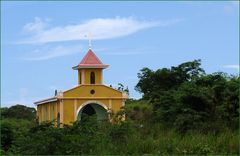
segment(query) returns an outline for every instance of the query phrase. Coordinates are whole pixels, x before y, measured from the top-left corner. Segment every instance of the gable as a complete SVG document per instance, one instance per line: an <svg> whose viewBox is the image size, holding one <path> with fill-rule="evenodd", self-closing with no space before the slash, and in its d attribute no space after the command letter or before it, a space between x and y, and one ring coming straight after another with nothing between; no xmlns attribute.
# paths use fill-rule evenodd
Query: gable
<svg viewBox="0 0 240 156"><path fill-rule="evenodd" d="M103 85L81 85L76 87L63 92L63 97L122 97L122 92L107 86ZM92 95L91 92L94 92Z"/></svg>

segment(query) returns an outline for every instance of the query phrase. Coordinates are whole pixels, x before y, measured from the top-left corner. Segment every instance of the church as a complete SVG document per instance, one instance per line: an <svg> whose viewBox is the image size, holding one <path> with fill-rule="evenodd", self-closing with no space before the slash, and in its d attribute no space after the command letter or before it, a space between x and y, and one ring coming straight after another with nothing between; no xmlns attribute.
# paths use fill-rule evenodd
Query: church
<svg viewBox="0 0 240 156"><path fill-rule="evenodd" d="M127 93L120 91L109 86L103 84L103 70L110 66L103 64L90 48L78 65L71 68L78 72L78 82L77 86L64 91L56 92L54 97L49 98L38 101L34 103L37 107L37 115L39 123L46 121L51 121L56 120L58 124L70 124L77 120L81 120L83 114L91 116L92 115L96 115L97 120L111 120L110 113L118 113L125 104L125 102L128 97Z"/></svg>

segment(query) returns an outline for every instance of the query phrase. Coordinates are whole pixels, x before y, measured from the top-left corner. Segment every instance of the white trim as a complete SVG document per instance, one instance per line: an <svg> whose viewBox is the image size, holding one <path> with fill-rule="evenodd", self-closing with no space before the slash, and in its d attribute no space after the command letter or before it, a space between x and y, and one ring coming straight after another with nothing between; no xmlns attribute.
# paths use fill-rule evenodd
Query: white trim
<svg viewBox="0 0 240 156"><path fill-rule="evenodd" d="M60 100L60 123L63 123L63 100Z"/></svg>
<svg viewBox="0 0 240 156"><path fill-rule="evenodd" d="M101 106L108 112L108 109L105 104L102 103L98 101L91 100L87 101L80 105L78 109L77 110L76 115L76 119L81 109L85 106L89 104L97 104Z"/></svg>
<svg viewBox="0 0 240 156"><path fill-rule="evenodd" d="M53 98L49 98L41 100L33 103L36 105L43 104L45 103L57 101L57 98L55 97L51 97Z"/></svg>
<svg viewBox="0 0 240 156"><path fill-rule="evenodd" d="M80 69L91 68L99 68L104 69L110 66L108 65L100 65L102 66L97 65L93 65L89 64L90 65L80 66L82 65L78 66L80 65L72 67L72 69L76 70Z"/></svg>

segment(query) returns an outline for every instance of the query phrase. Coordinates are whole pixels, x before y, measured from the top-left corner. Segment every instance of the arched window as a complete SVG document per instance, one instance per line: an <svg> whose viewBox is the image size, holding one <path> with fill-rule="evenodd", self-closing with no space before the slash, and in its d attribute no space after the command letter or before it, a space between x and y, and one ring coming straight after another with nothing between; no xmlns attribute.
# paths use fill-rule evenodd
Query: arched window
<svg viewBox="0 0 240 156"><path fill-rule="evenodd" d="M93 72L91 72L90 77L90 84L95 84L95 73Z"/></svg>

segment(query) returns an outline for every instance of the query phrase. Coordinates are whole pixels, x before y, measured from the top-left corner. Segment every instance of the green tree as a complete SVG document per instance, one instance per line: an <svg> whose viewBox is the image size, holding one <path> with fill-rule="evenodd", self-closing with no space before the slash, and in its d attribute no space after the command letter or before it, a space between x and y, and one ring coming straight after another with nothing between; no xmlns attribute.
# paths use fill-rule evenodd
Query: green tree
<svg viewBox="0 0 240 156"><path fill-rule="evenodd" d="M13 118L18 119L35 120L36 118L36 109L34 108L29 107L22 105L15 105L8 108L1 108L1 117L4 118Z"/></svg>
<svg viewBox="0 0 240 156"><path fill-rule="evenodd" d="M229 76L226 74L221 72L210 74L206 74L200 66L201 64L200 60L196 60L183 63L175 67L159 69L155 71L144 67L138 75L139 81L136 86L136 90L143 93L143 99L149 100L153 108L153 117L155 122L163 123L167 127L173 127L182 132L190 130L202 129L203 131L214 130L219 130L227 127L235 130L238 126L239 102L239 77Z"/></svg>
<svg viewBox="0 0 240 156"><path fill-rule="evenodd" d="M14 139L14 134L13 129L11 125L6 123L2 123L1 126L1 149L5 150L3 151L8 151L8 150L11 146Z"/></svg>
<svg viewBox="0 0 240 156"><path fill-rule="evenodd" d="M165 91L167 91L171 89L176 89L184 82L193 80L202 75L204 75L204 71L201 67L200 69L201 61L202 60L194 60L194 61L183 63L176 67L172 67L169 69L165 68L156 70L155 72L151 70L148 68L143 68L140 73L138 73L139 82L137 84L135 88L139 92L143 93L143 98L153 100L157 98L158 99L161 94Z"/></svg>

